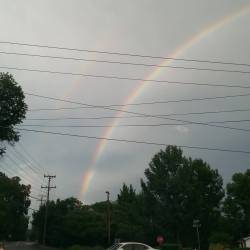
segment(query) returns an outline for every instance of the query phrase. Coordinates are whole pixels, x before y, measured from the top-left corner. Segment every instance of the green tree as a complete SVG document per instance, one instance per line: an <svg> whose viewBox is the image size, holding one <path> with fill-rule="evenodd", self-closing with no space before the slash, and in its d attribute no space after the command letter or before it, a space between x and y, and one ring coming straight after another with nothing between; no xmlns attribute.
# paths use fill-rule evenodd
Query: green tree
<svg viewBox="0 0 250 250"><path fill-rule="evenodd" d="M1 225L0 230L0 239L23 240L26 238L26 234L28 226L28 209L30 205L29 195L30 193L30 185L26 185L20 184L20 178L18 177L9 178L4 174L0 172L0 221Z"/></svg>
<svg viewBox="0 0 250 250"><path fill-rule="evenodd" d="M120 189L120 194L118 194L118 198L116 203L113 209L113 237L121 239L123 241L145 241L145 233L144 226L145 226L143 214L143 200L141 194L137 194L134 188L130 185L123 184L121 191Z"/></svg>
<svg viewBox="0 0 250 250"><path fill-rule="evenodd" d="M225 215L228 220L228 227L230 235L233 237L233 242L236 246L238 240L243 237L250 235L250 168L244 173L238 173L234 174L232 178L232 182L228 184L226 189L227 191L227 196L224 203L224 209Z"/></svg>
<svg viewBox="0 0 250 250"><path fill-rule="evenodd" d="M19 134L14 128L14 126L20 124L24 118L27 110L27 106L24 101L25 97L21 87L17 84L12 75L5 73L0 73L0 143L7 142L13 144L19 140ZM5 152L5 147L0 145L0 156Z"/></svg>
<svg viewBox="0 0 250 250"><path fill-rule="evenodd" d="M70 198L63 200L51 201L49 202L48 215L46 242L49 245L59 247L63 247L72 245L77 244L93 246L94 245L103 245L106 240L106 231L105 220L102 213L97 212L90 206L84 206L80 201L75 198ZM39 211L33 213L32 231L33 237L41 242L42 238L44 221L45 206L41 206ZM95 205L97 208L102 210L102 206Z"/></svg>
<svg viewBox="0 0 250 250"><path fill-rule="evenodd" d="M213 227L220 215L220 207L221 201L224 195L222 179L217 170L211 169L209 165L200 159L193 159L184 157L181 149L175 146L168 146L164 151L162 150L154 156L145 172L146 180L142 182L142 187L146 202L149 209L149 215L154 225L158 225L159 233L164 234L168 241L180 243L185 246L196 246L196 240L194 231L192 225L194 219L199 219L201 226L201 239L203 248L208 247L208 241Z"/></svg>
<svg viewBox="0 0 250 250"><path fill-rule="evenodd" d="M65 217L70 211L74 211L82 206L81 202L75 198L71 197L64 200L50 201L48 204L48 212L47 233L46 242L51 245L62 246L64 245L63 228L63 221ZM33 213L32 230L32 235L40 242L42 242L44 224L45 208L45 204L40 207L38 211Z"/></svg>
<svg viewBox="0 0 250 250"><path fill-rule="evenodd" d="M81 208L74 211L70 211L65 218L63 223L64 231L64 236L67 240L66 245L80 244L83 245L92 246L101 245L105 245L106 241L107 241L106 230L105 220L103 220L103 215L96 212L89 206L85 206Z"/></svg>

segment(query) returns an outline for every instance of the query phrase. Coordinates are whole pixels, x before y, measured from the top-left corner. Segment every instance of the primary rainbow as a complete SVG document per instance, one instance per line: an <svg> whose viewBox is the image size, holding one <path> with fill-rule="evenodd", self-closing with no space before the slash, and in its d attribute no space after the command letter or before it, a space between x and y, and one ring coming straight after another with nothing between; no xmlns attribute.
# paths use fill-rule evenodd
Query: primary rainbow
<svg viewBox="0 0 250 250"><path fill-rule="evenodd" d="M205 27L205 28L188 39L173 51L168 57L176 58L182 53L196 44L206 37L220 28L242 16L246 14L250 11L250 6L249 4L245 6L215 22L212 23ZM90 166L85 172L82 179L82 183L80 193L80 197L81 199L88 189L90 182L93 177L94 173L98 160L102 154L107 144L107 140L102 139L98 141L97 145L93 154ZM129 94L125 99L122 104L126 105L133 102L142 92L146 85L144 81L140 81L136 86ZM118 118L122 116L123 112L119 111L116 115L112 122L110 128L104 129L102 133L102 137L106 137L106 138L110 137L116 126L119 120ZM145 80L151 80L156 78L161 72L163 68L157 67L149 73L145 78ZM161 66L166 65L171 63L171 60L165 59L158 65ZM122 106L121 110L126 110L126 106Z"/></svg>

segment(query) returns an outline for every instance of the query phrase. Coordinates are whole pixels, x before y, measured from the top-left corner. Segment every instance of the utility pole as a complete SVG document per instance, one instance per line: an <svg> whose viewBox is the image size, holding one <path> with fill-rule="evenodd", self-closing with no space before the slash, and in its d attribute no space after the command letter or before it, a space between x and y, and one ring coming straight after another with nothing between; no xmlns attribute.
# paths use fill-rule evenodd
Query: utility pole
<svg viewBox="0 0 250 250"><path fill-rule="evenodd" d="M193 227L196 228L197 237L198 249L199 250L200 250L200 238L199 231L199 227L201 227L200 221L197 219L196 218L193 222Z"/></svg>
<svg viewBox="0 0 250 250"><path fill-rule="evenodd" d="M110 192L108 191L106 191L107 197L107 236L109 246L110 244L110 229L111 225L110 206Z"/></svg>
<svg viewBox="0 0 250 250"><path fill-rule="evenodd" d="M47 189L47 191L46 205L45 212L44 224L43 235L43 245L47 244L46 243L46 236L47 222L48 212L49 198L50 190L56 188L56 186L51 186L51 179L56 178L55 174L54 176L50 175L44 175L44 178L48 178L48 185L46 186L41 186L41 188Z"/></svg>
<svg viewBox="0 0 250 250"><path fill-rule="evenodd" d="M41 195L40 198L40 207L42 207L43 203L43 195Z"/></svg>

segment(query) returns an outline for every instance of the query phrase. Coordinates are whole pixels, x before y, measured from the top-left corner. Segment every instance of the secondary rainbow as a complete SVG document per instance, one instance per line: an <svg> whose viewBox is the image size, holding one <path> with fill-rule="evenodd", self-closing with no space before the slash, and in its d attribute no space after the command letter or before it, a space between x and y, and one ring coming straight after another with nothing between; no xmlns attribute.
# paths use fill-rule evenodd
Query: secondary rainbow
<svg viewBox="0 0 250 250"><path fill-rule="evenodd" d="M250 10L250 4L248 4L234 12L208 25L202 30L198 32L188 39L178 47L170 54L167 57L177 58L179 55L199 42L204 38L208 37L212 33L216 31L226 25L230 23L247 14ZM96 166L100 157L104 151L108 141L103 139L98 141L97 145L94 152L92 156L90 167L87 169L83 175L81 188L80 193L80 197L82 200L83 195L87 192L90 182L93 177ZM129 94L122 103L124 105L131 103L141 94L146 85L147 84L143 81L137 83L136 87ZM115 117L112 122L110 127L102 131L102 137L106 137L106 138L110 137L116 126L119 121L118 117L120 117L124 114L121 111L116 113ZM155 79L161 72L163 68L156 67L143 79L148 80ZM171 63L171 60L165 59L158 65L161 66L166 65ZM122 106L121 110L126 110L126 106Z"/></svg>

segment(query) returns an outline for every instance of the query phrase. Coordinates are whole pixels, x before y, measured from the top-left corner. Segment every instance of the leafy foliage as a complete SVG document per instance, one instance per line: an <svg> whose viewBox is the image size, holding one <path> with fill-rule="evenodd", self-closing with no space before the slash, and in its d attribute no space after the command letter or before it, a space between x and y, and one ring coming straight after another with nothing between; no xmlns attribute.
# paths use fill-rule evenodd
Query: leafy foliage
<svg viewBox="0 0 250 250"><path fill-rule="evenodd" d="M74 245L70 247L65 250L104 250L104 247L99 246L91 247L76 245Z"/></svg>
<svg viewBox="0 0 250 250"><path fill-rule="evenodd" d="M114 234L114 238L117 238L123 241L145 241L145 228L143 212L142 198L140 194L136 194L136 192L132 186L132 185L128 186L124 183L123 186L118 197L116 206L114 208L113 226Z"/></svg>
<svg viewBox="0 0 250 250"><path fill-rule="evenodd" d="M142 181L142 187L145 196L148 196L149 205L151 209L152 222L161 226L160 230L170 242L174 242L181 243L185 246L195 245L194 233L192 229L193 219L199 219L201 226L201 239L204 247L208 245L207 237L211 232L214 223L218 220L221 201L224 195L222 179L217 170L212 170L207 163L199 159L192 160L191 158L185 158L182 154L182 150L174 146L168 146L165 151L161 151L155 155L145 172L146 182Z"/></svg>
<svg viewBox="0 0 250 250"><path fill-rule="evenodd" d="M20 184L20 178L18 177L9 178L4 174L0 172L0 220L1 224L0 231L0 239L22 240L26 238L26 233L28 225L28 218L27 216L30 203L29 197L30 191L30 186L25 186L27 185Z"/></svg>
<svg viewBox="0 0 250 250"><path fill-rule="evenodd" d="M24 101L25 97L23 92L21 88L15 81L12 75L5 73L0 73L0 142L3 143L4 141L8 142L12 144L19 140L19 132L15 131L14 126L21 123L25 116L27 110L27 106ZM0 146L0 155L4 153L5 148Z"/></svg>
<svg viewBox="0 0 250 250"><path fill-rule="evenodd" d="M232 182L227 185L227 196L224 203L224 210L226 217L229 223L230 224L235 226L228 228L230 229L229 233L234 236L233 240L235 244L240 238L248 236L250 233L250 168L244 173L238 173L234 174L232 178Z"/></svg>
<svg viewBox="0 0 250 250"><path fill-rule="evenodd" d="M154 246L157 235L163 235L168 247L189 249L197 246L197 236L193 226L194 219L198 219L201 225L200 230L201 245L202 249L207 249L210 243L217 246L227 246L236 241L244 234L249 233L249 183L250 169L244 174L234 174L232 183L227 186L227 198L222 202L224 196L223 181L217 170L212 169L207 163L200 159L193 159L184 157L181 148L170 146L162 150L154 156L145 172L145 179L141 181L142 192L136 192L132 185L123 184L116 201L111 203L111 238L123 241L135 241L147 243ZM74 198L49 202L49 210L47 242L51 245L65 247L76 244L75 249L89 248L97 245L106 246L107 238L107 202L100 202L87 206ZM34 213L33 232L37 232L37 238L41 239L41 234L43 226L43 219L45 207L43 205L38 212Z"/></svg>
<svg viewBox="0 0 250 250"><path fill-rule="evenodd" d="M105 222L103 219L102 215L95 211L89 206L85 206L78 200L74 198L67 198L69 199L53 201L49 202L49 208L47 230L47 236L46 241L49 245L62 247L69 246L75 244L86 244L90 246L95 245L97 243L104 244L106 239ZM43 205L38 212L33 213L33 230L40 242L41 242L42 238L45 208Z"/></svg>

